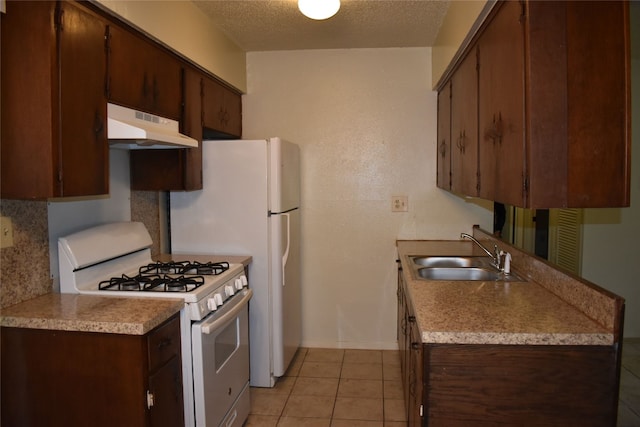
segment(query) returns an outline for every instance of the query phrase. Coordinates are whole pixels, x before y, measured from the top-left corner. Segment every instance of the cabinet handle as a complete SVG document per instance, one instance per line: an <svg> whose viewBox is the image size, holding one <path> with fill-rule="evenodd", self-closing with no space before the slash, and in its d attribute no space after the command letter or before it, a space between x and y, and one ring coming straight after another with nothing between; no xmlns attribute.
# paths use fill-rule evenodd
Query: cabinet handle
<svg viewBox="0 0 640 427"><path fill-rule="evenodd" d="M148 79L146 71L143 75L142 90L142 95L143 99L146 99L148 96Z"/></svg>
<svg viewBox="0 0 640 427"><path fill-rule="evenodd" d="M421 347L420 343L416 342L412 342L414 343L411 343L411 348L414 350L419 350Z"/></svg>
<svg viewBox="0 0 640 427"><path fill-rule="evenodd" d="M164 338L158 343L157 348L158 350L162 350L162 349L171 345L172 341L172 339L170 338Z"/></svg>
<svg viewBox="0 0 640 427"><path fill-rule="evenodd" d="M444 158L446 154L447 148L446 144L446 140L444 138L441 143L439 148L440 148L439 152L440 150L441 157L443 157Z"/></svg>
<svg viewBox="0 0 640 427"><path fill-rule="evenodd" d="M153 104L156 105L158 104L159 94L160 90L159 90L156 76L154 76L153 81L153 85L152 89L153 93L152 94L153 100Z"/></svg>
<svg viewBox="0 0 640 427"><path fill-rule="evenodd" d="M102 115L99 111L95 110L94 121L94 130L95 138L97 142L100 142L104 140L103 136L104 132L104 119Z"/></svg>
<svg viewBox="0 0 640 427"><path fill-rule="evenodd" d="M225 107L221 107L219 111L218 116L220 123L223 127L226 127L228 123L230 117L228 112Z"/></svg>
<svg viewBox="0 0 640 427"><path fill-rule="evenodd" d="M485 138L491 140L494 146L495 146L497 142L500 146L502 144L503 130L503 121L501 116L501 112L498 113L498 117L496 120L496 116L494 113L492 123L489 129L485 133Z"/></svg>
<svg viewBox="0 0 640 427"><path fill-rule="evenodd" d="M461 154L465 154L466 144L466 134L465 130L462 130L457 140L456 144Z"/></svg>

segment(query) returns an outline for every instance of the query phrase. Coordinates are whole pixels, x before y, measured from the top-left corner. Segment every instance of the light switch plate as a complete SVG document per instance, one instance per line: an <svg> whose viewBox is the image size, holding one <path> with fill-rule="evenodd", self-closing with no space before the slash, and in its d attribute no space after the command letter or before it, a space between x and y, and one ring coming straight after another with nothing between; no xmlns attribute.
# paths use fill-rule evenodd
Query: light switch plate
<svg viewBox="0 0 640 427"><path fill-rule="evenodd" d="M12 222L10 217L0 217L0 248L7 248L13 246L13 231Z"/></svg>
<svg viewBox="0 0 640 427"><path fill-rule="evenodd" d="M408 196L392 196L392 206L391 208L392 212L408 212Z"/></svg>

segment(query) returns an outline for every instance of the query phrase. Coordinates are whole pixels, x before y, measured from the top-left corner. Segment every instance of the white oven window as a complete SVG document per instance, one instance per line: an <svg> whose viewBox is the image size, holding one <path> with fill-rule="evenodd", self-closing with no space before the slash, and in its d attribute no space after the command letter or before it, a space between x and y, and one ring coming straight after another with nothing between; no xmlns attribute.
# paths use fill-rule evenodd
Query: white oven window
<svg viewBox="0 0 640 427"><path fill-rule="evenodd" d="M218 372L239 346L239 341L240 333L239 335L240 320L237 316L233 321L228 324L215 338L215 368Z"/></svg>

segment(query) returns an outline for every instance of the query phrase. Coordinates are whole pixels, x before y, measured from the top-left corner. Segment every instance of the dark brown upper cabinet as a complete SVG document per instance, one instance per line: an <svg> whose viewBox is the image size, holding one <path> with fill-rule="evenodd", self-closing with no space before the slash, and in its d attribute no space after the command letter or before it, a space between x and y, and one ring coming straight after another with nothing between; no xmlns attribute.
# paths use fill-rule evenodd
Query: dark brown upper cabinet
<svg viewBox="0 0 640 427"><path fill-rule="evenodd" d="M460 131L454 125L464 113L454 106L460 102L477 107L477 128L463 134L476 133L478 164L463 164L465 180L477 180L477 190L459 189L465 194L527 208L577 208L630 206L630 84L629 3L622 1L565 1L551 2L529 1L498 1L465 51L438 88L445 91L447 82L452 81L451 146L454 151ZM456 91L458 75L465 73L465 61L477 55L477 90ZM452 155L452 175L456 176L456 162ZM465 98L456 102L456 95L461 95Z"/></svg>
<svg viewBox="0 0 640 427"><path fill-rule="evenodd" d="M181 120L182 104L182 88L181 81L182 67L180 61L176 57L141 35L125 28L110 24L108 31L108 84L107 93L110 102L122 105L175 120Z"/></svg>
<svg viewBox="0 0 640 427"><path fill-rule="evenodd" d="M241 96L236 92L232 90L210 77L206 77L203 81L203 123L205 130L205 138L210 137L240 137L242 134L242 115Z"/></svg>
<svg viewBox="0 0 640 427"><path fill-rule="evenodd" d="M241 94L228 88L209 75L192 66L185 65L183 69L183 101L184 109L181 121L182 132L200 142L197 148L161 150L132 150L131 155L131 185L133 190L158 191L187 191L203 189L202 172L202 139L230 139L242 137Z"/></svg>
<svg viewBox="0 0 640 427"><path fill-rule="evenodd" d="M105 72L106 68L105 41L106 21L74 2L39 1L35 2L7 1L6 14L1 14L1 103L1 198L44 199L56 197L84 196L108 194L109 181L108 176L109 164L106 121Z"/></svg>
<svg viewBox="0 0 640 427"><path fill-rule="evenodd" d="M132 150L130 154L131 168L131 185L133 190L158 191L189 191L202 189L202 135L203 131L202 118L202 88L203 74L192 67L186 66L183 70L183 85L184 107L181 132L199 141L199 146L195 148L148 150Z"/></svg>
<svg viewBox="0 0 640 427"><path fill-rule="evenodd" d="M478 112L477 97L478 89L477 66L477 55L472 51L461 63L457 73L451 78L451 191L461 194L476 195L478 190L478 177L474 174L465 172L478 166L478 137L477 133L478 121Z"/></svg>
<svg viewBox="0 0 640 427"><path fill-rule="evenodd" d="M451 190L451 152L452 148L451 143L451 83L449 80L438 93L438 100L437 151L437 178L436 182L438 187L447 190Z"/></svg>

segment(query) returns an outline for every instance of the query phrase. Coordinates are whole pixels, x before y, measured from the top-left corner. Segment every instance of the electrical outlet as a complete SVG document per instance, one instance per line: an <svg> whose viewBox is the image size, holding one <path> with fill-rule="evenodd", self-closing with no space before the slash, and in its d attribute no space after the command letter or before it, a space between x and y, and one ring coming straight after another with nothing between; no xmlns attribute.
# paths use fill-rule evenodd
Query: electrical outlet
<svg viewBox="0 0 640 427"><path fill-rule="evenodd" d="M12 222L10 217L0 217L0 248L7 248L13 246L13 231Z"/></svg>
<svg viewBox="0 0 640 427"><path fill-rule="evenodd" d="M408 212L408 196L392 196L392 206L391 208L392 212Z"/></svg>

